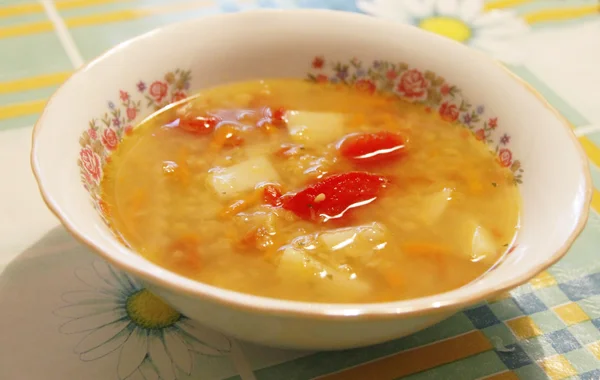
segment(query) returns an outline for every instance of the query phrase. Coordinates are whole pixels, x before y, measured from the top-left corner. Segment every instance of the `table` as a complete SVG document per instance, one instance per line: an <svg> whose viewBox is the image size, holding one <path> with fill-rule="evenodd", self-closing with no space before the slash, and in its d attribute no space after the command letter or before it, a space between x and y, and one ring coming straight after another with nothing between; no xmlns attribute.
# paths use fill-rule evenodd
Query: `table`
<svg viewBox="0 0 600 380"><path fill-rule="evenodd" d="M367 13L417 25L489 52L541 92L570 121L591 162L595 187L600 190L600 12L596 0L322 0L39 0L0 0L0 172L3 180L0 189L0 320L3 335L0 344L0 379L89 380L124 379L298 379L480 379L600 379L600 259L600 194L595 190L591 216L586 229L565 258L527 284L496 299L475 306L413 336L367 348L338 352L295 352L259 347L206 331L198 333L205 340L193 347L177 345L172 331L161 332L164 345L157 339L135 343L127 333L132 325L125 315L114 314L120 304L105 303L107 294L117 294L127 302L140 288L118 289L117 279L123 279L69 236L42 203L29 168L30 134L34 123L51 93L79 66L121 41L167 23L222 12L235 12L263 7L286 8L327 8Z"/></svg>

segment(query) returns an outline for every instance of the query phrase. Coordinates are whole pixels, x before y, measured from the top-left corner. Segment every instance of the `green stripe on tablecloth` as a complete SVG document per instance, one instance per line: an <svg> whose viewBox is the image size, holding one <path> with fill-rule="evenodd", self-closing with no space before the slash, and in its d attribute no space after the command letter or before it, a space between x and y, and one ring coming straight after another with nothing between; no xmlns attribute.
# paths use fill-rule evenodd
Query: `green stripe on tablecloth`
<svg viewBox="0 0 600 380"><path fill-rule="evenodd" d="M545 373L537 364L531 364L526 366L519 368L514 371L520 379L527 380L547 380L550 378Z"/></svg>
<svg viewBox="0 0 600 380"><path fill-rule="evenodd" d="M47 20L47 17L45 13L36 13L32 14L28 14L16 16L4 17L0 17L0 28L4 27L17 25L25 23L31 23L43 21ZM1 13L1 7L0 10Z"/></svg>
<svg viewBox="0 0 600 380"><path fill-rule="evenodd" d="M600 132L596 132L588 135L587 136L596 146L600 147Z"/></svg>
<svg viewBox="0 0 600 380"><path fill-rule="evenodd" d="M591 259L598 256L598 250L600 246L600 216L594 210L590 214L588 223L565 257L547 271L555 277L559 283L564 283L568 281L581 278L587 275L600 272L600 260L595 260ZM600 288L598 292L600 295Z"/></svg>
<svg viewBox="0 0 600 380"><path fill-rule="evenodd" d="M184 20L220 13L220 9L213 7L196 9L178 12L151 15L125 21L106 23L70 28L70 31L76 44L84 59L90 60L122 41L129 39L164 25Z"/></svg>
<svg viewBox="0 0 600 380"><path fill-rule="evenodd" d="M4 7L14 6L28 4L37 4L38 2L34 0L2 0L1 4L3 8Z"/></svg>
<svg viewBox="0 0 600 380"><path fill-rule="evenodd" d="M523 66L508 66L511 71L527 82L532 86L554 107L575 127L587 125L590 123L574 108L542 81L532 72L527 68Z"/></svg>
<svg viewBox="0 0 600 380"><path fill-rule="evenodd" d="M600 189L600 167L597 166L590 162L590 170L592 178L593 183L595 188Z"/></svg>
<svg viewBox="0 0 600 380"><path fill-rule="evenodd" d="M51 86L40 88L24 91L5 93L0 93L0 107L5 106L9 104L22 103L33 101L40 99L48 99L59 87L59 85Z"/></svg>
<svg viewBox="0 0 600 380"><path fill-rule="evenodd" d="M0 60L0 82L4 82L27 77L72 70L72 66L56 34L51 32L16 37L4 38L0 38L0 50L2 57ZM10 59L7 57L10 53Z"/></svg>
<svg viewBox="0 0 600 380"><path fill-rule="evenodd" d="M577 371L579 373L584 373L598 368L600 364L600 361L585 348L581 348L564 354L564 355Z"/></svg>
<svg viewBox="0 0 600 380"><path fill-rule="evenodd" d="M6 130L18 128L28 127L34 125L39 117L39 113L30 115L2 120L0 120L0 132Z"/></svg>
<svg viewBox="0 0 600 380"><path fill-rule="evenodd" d="M57 9L60 15L64 18L83 16L117 11L129 9L138 9L146 6L159 5L164 5L167 3L163 0L124 0L116 2L111 2L95 5L95 4L87 6L64 9ZM180 0L172 0L168 3L176 4L182 1Z"/></svg>
<svg viewBox="0 0 600 380"><path fill-rule="evenodd" d="M404 338L370 347L344 351L332 352L321 352L255 371L259 380L278 380L307 379L341 370L348 367L371 361L409 349L421 346L472 331L474 328L470 320L464 314L459 313L440 323L416 334ZM253 368L260 367L260 363L251 363ZM229 379L241 380L238 376Z"/></svg>
<svg viewBox="0 0 600 380"><path fill-rule="evenodd" d="M461 360L444 365L419 373L401 378L404 380L421 380L444 379L456 379L465 380L473 380L508 370L507 368L494 351L487 351Z"/></svg>
<svg viewBox="0 0 600 380"><path fill-rule="evenodd" d="M217 13L228 9L226 5L232 2L218 2L210 1L197 7L183 11L172 11L160 1L153 0L129 2L130 1L70 9L61 12L67 19L99 14L94 12L104 13L117 12L121 10L134 9L141 4L148 9L162 9L158 13L122 22L111 22L97 25L74 27L71 30L77 45L85 59L91 59L122 40L138 35L161 25L186 19ZM0 81L22 76L26 71L28 75L37 75L45 73L49 68L53 71L61 71L70 68L70 64L57 39L51 32L34 35L0 39L0 51L18 51L25 46L29 47L26 52L21 52L15 55L23 58L23 62L15 63L12 59L9 66L4 68L0 62ZM583 116L558 96L532 73L524 67L511 67L512 70L535 87L562 113L576 126L588 124ZM239 3L230 10L237 10L256 7L264 2L253 1L245 4ZM26 100L33 98L33 94L19 94L14 97ZM298 6L301 2L289 0L288 5ZM189 4L189 1L176 1L174 9L180 4ZM15 123L3 121L4 129ZM522 9L529 10L536 8L529 4ZM287 2L279 0L275 4L282 6ZM12 103L18 103L20 99L15 99ZM0 104L8 104L0 99ZM586 4L584 0L577 4Z"/></svg>

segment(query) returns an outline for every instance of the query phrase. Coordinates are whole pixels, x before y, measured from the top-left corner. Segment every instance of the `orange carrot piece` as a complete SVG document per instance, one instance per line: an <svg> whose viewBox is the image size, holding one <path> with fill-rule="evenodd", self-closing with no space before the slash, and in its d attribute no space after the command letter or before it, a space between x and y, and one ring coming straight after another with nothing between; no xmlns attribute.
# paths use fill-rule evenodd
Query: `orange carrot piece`
<svg viewBox="0 0 600 380"><path fill-rule="evenodd" d="M232 125L222 125L215 130L213 139L211 143L211 148L214 150L219 150L225 147L233 147L242 145L244 141L243 136L242 138L243 133L240 129Z"/></svg>
<svg viewBox="0 0 600 380"><path fill-rule="evenodd" d="M390 288L395 289L400 289L405 287L406 283L405 279L403 278L396 272L390 267L386 267L381 269L380 268L380 272L386 282Z"/></svg>
<svg viewBox="0 0 600 380"><path fill-rule="evenodd" d="M260 201L263 195L264 191L262 187L253 191L248 195L245 198L236 200L231 203L224 209L219 214L221 218L227 218L232 216L251 207Z"/></svg>
<svg viewBox="0 0 600 380"><path fill-rule="evenodd" d="M261 187L263 190L263 202L274 207L283 205L281 198L283 193L281 185L276 184L268 184Z"/></svg>
<svg viewBox="0 0 600 380"><path fill-rule="evenodd" d="M450 251L449 247L439 244L435 243L423 242L410 242L401 244L401 251L405 253L410 255L429 256L442 256L448 254Z"/></svg>
<svg viewBox="0 0 600 380"><path fill-rule="evenodd" d="M401 251L414 257L418 257L433 261L437 268L438 276L444 276L446 272L445 260L449 257L451 250L449 247L441 244L425 242L411 242L402 244L401 245Z"/></svg>
<svg viewBox="0 0 600 380"><path fill-rule="evenodd" d="M503 235L501 230L497 228L493 227L492 229L491 227L491 232L493 236L497 238L501 238Z"/></svg>
<svg viewBox="0 0 600 380"><path fill-rule="evenodd" d="M269 238L269 233L266 227L262 226L255 226L248 231L238 242L237 247L246 252L257 251L265 251L259 247L259 243L264 240Z"/></svg>
<svg viewBox="0 0 600 380"><path fill-rule="evenodd" d="M266 123L262 123L259 128L263 131L268 135L272 135L278 132L279 128L271 123L265 122Z"/></svg>
<svg viewBox="0 0 600 380"><path fill-rule="evenodd" d="M186 186L190 183L190 174L188 165L187 160L189 155L188 148L182 147L177 154L175 162L163 162L163 174L173 179L181 184L181 185Z"/></svg>

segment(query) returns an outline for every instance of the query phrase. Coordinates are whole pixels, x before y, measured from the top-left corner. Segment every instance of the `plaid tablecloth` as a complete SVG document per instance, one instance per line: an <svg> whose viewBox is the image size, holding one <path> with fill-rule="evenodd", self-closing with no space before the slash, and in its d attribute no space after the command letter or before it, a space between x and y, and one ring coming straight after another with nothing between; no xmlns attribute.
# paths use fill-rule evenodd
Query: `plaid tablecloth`
<svg viewBox="0 0 600 380"><path fill-rule="evenodd" d="M32 126L51 93L79 66L121 41L167 23L223 12L234 12L263 7L286 8L327 8L366 13L412 23L481 49L506 63L508 67L540 91L571 122L591 162L596 189L600 188L600 14L596 0L583 0L291 0L0 0L0 279L0 380L227 379L417 379L600 379L600 196L596 190L587 228L564 259L523 287L460 313L418 334L372 347L339 352L297 352L258 347L189 325L184 319L165 329L144 329L130 312L145 293L137 283L107 266L70 237L43 205L31 175L28 159ZM152 318L152 307L138 308L135 315ZM182 333L197 337L191 340L181 340Z"/></svg>

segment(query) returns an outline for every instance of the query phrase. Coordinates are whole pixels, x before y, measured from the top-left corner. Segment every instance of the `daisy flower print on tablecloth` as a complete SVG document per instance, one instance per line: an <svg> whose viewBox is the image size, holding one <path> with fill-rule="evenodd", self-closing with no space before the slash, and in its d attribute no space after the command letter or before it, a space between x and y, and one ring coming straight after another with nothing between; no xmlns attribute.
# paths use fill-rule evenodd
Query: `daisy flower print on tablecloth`
<svg viewBox="0 0 600 380"><path fill-rule="evenodd" d="M202 326L185 317L143 287L127 274L118 271L102 261L95 261L91 267L81 268L76 271L76 277L86 286L87 290L75 291L63 294L63 299L68 305L55 310L55 314L69 319L60 327L61 334L83 334L82 339L74 349L82 361L91 361L112 355L118 360L115 370L118 380L176 380L183 375L191 375L196 355L222 356L230 351L231 343L227 337Z"/></svg>
<svg viewBox="0 0 600 380"><path fill-rule="evenodd" d="M366 13L376 16L414 25L428 31L436 33L481 50L506 63L519 64L523 59L524 50L515 48L515 41L530 31L528 24L513 11L508 9L496 10L486 10L484 0L357 0L357 7Z"/></svg>

